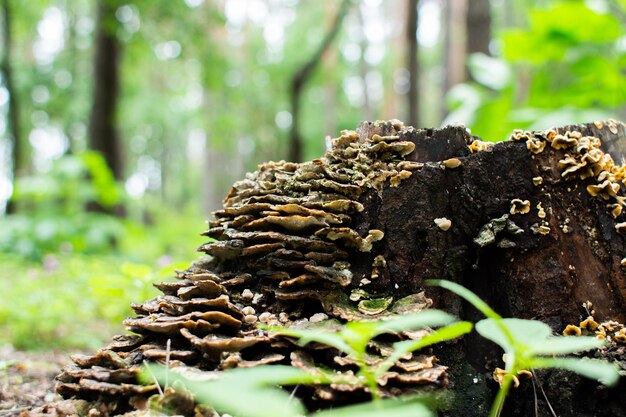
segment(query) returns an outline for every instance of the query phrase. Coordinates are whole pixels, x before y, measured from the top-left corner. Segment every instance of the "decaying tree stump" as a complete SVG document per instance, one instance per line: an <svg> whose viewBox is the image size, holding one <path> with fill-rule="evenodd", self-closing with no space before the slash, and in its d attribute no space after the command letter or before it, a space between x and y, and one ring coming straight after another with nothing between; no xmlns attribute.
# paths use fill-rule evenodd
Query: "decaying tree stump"
<svg viewBox="0 0 626 417"><path fill-rule="evenodd" d="M482 142L462 127L417 130L394 121L362 124L356 132L343 132L323 159L305 163L268 163L233 186L221 211L216 212L206 236L216 239L199 248L211 256L178 274L178 281L156 285L165 295L133 307L138 316L124 322L135 335L120 336L94 356L78 356L59 378L58 391L65 397L108 400L117 404L116 412L126 411L157 390L155 386L140 386L135 378L143 361L164 361L170 340L172 365L195 367L209 371L271 363L284 363L303 368L321 364L347 374L355 370L351 359L319 346L302 348L289 339L270 335L256 328L257 321L288 326L332 326L348 320L377 318L436 306L470 320L479 320L481 315L448 292L423 286L426 279L443 278L461 283L478 294L504 316L539 319L549 323L556 333L588 316L581 303L591 300L597 320L626 320L626 261L623 183L626 167L614 164L626 154L626 125L612 120L539 132L515 132L510 141L494 145ZM496 346L472 333L455 344L447 344L400 361L381 380L384 396L450 386L457 398L447 416L486 416L495 384L489 373L502 362ZM612 391L562 371L545 372L537 373L546 397L537 389L539 415L550 415L546 396L559 416L625 415L624 382ZM310 407L321 407L368 398L362 390L342 386L312 387L299 391ZM535 398L530 380L512 394L504 415L535 415ZM624 340L610 333L611 348L597 353L624 364ZM388 356L389 339L372 344L371 355ZM403 339L418 336L410 333L395 336Z"/></svg>

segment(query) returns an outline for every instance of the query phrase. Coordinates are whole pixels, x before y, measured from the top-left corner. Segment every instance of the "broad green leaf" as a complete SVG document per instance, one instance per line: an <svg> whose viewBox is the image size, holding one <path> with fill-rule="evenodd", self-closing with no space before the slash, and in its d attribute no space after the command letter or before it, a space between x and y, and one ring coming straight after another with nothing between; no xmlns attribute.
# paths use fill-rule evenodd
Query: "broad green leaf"
<svg viewBox="0 0 626 417"><path fill-rule="evenodd" d="M533 354L556 355L572 353L590 350L599 348L605 344L604 342L595 337L587 336L582 336L574 337L563 336L559 337L551 337L541 340L531 340L527 345Z"/></svg>
<svg viewBox="0 0 626 417"><path fill-rule="evenodd" d="M165 367L152 365L147 368L161 384L167 379L170 384L179 383L192 392L198 401L211 407L222 413L228 413L236 416L257 417L294 417L304 415L305 411L303 405L286 391L276 388L269 388L265 385L284 384L297 384L300 377L306 379L307 373L297 369L285 366L269 366L262 370L250 369L229 372L222 378L212 381L195 381L167 370Z"/></svg>
<svg viewBox="0 0 626 417"><path fill-rule="evenodd" d="M366 349L369 340L375 337L377 329L381 322L371 321L372 322L362 321L354 321L346 324L339 333L340 337L354 350L362 352Z"/></svg>
<svg viewBox="0 0 626 417"><path fill-rule="evenodd" d="M390 320L376 322L374 329L373 337L390 332L398 332L423 328L440 326L449 324L455 321L455 317L443 311L432 309L428 309L416 313L404 315Z"/></svg>
<svg viewBox="0 0 626 417"><path fill-rule="evenodd" d="M511 70L508 64L503 59L492 57L482 53L474 53L469 56L467 62L468 68L474 80L487 87L497 90L504 88L510 81L511 77Z"/></svg>
<svg viewBox="0 0 626 417"><path fill-rule="evenodd" d="M534 358L530 363L533 369L550 368L559 368L569 370L591 379L594 379L607 386L612 386L616 384L620 377L618 370L615 365L605 361L586 358L577 359L573 358Z"/></svg>
<svg viewBox="0 0 626 417"><path fill-rule="evenodd" d="M344 340L338 333L334 332L315 330L303 329L301 330L289 328L275 327L266 327L262 326L261 328L274 332L281 335L298 338L300 345L304 346L309 343L316 342L331 346L347 354L353 353L353 349Z"/></svg>
<svg viewBox="0 0 626 417"><path fill-rule="evenodd" d="M223 381L234 381L241 383L256 385L290 385L302 383L308 383L312 384L323 383L327 380L322 375L321 368L320 373L315 375L300 369L284 365L272 365L270 366L260 366L247 369L235 369L226 372Z"/></svg>
<svg viewBox="0 0 626 417"><path fill-rule="evenodd" d="M492 341L500 346L507 352L511 351L516 347L512 345L518 343L529 347L533 342L542 341L551 336L552 332L549 326L539 321L508 318L499 320L489 319L485 319L476 323L476 330L482 336ZM503 326L513 339L512 341L503 330Z"/></svg>
<svg viewBox="0 0 626 417"><path fill-rule="evenodd" d="M451 88L446 96L447 106L451 110L447 117L442 121L442 125L446 125L460 121L468 125L475 126L475 120L479 112L481 105L485 100L484 95L484 88L477 85L465 84L458 84Z"/></svg>
<svg viewBox="0 0 626 417"><path fill-rule="evenodd" d="M315 413L310 417L403 417L433 417L436 415L425 405L416 401L405 401L394 399L388 399L377 402L361 404L336 408Z"/></svg>
<svg viewBox="0 0 626 417"><path fill-rule="evenodd" d="M458 295L463 298L484 314L487 317L494 319L502 318L498 313L497 313L475 294L473 292L458 284L447 280L427 280L425 285L438 286L448 290Z"/></svg>

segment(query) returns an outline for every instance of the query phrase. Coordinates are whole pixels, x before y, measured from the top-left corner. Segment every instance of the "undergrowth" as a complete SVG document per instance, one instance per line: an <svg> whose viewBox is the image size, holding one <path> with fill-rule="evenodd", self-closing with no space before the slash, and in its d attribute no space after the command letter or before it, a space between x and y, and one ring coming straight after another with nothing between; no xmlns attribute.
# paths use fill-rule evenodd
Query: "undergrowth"
<svg viewBox="0 0 626 417"><path fill-rule="evenodd" d="M440 286L462 297L487 317L474 325L468 322L458 320L443 311L427 310L386 320L349 322L338 330L308 329L303 330L277 327L263 327L265 331L299 339L299 344L303 346L311 342L325 344L353 358L360 368L355 378L350 378L319 368L312 372L281 365L269 365L248 369L237 369L224 372L217 379L214 373L187 375L180 373L179 369L158 365L147 365L143 376L145 383L166 382L166 388L191 393L200 404L211 409L239 417L297 417L306 415L310 417L434 417L435 409L441 406L436 396L428 395L381 399L377 378L393 366L394 362L407 353L438 343L460 337L475 328L481 336L499 345L505 352L505 369L494 369L494 378L501 384L490 410L490 417L499 417L511 387L519 384L519 375L532 375L537 369L554 368L565 369L595 380L608 386L615 385L620 377L615 365L606 361L564 356L568 354L600 348L605 342L594 337L576 337L554 336L549 326L539 321L501 317L475 294L460 285L444 280L433 280L427 284ZM372 397L370 402L307 414L304 405L286 390L300 384L355 384L366 388ZM381 363L369 366L365 358L365 352L370 341L384 333L440 327L420 339L395 342L392 355Z"/></svg>

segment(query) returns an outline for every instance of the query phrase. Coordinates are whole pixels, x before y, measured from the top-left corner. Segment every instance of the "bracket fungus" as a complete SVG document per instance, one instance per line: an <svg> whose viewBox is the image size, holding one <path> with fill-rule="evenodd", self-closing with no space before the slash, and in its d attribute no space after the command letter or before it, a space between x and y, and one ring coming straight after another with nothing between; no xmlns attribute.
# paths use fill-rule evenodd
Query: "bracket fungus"
<svg viewBox="0 0 626 417"><path fill-rule="evenodd" d="M257 171L235 183L225 199L223 209L215 212L204 235L214 239L198 249L210 256L193 264L188 270L178 273L178 281L155 284L164 294L156 298L133 306L136 315L123 322L134 335L117 336L111 344L91 356L76 357L58 378L58 392L65 397L99 398L147 396L158 391L155 385L140 385L136 378L143 361L164 361L167 353L171 364L213 371L272 363L289 363L294 366L304 366L300 359L306 350L257 328L257 322L287 326L301 325L303 321L319 325L337 318L375 318L388 314L394 305L394 296L377 297L367 293L352 302L347 293L385 272L386 263L382 255L375 258L371 275L354 280L350 258L372 251L385 235L380 229L354 230L353 218L365 208L359 197L367 188L397 187L425 164L406 159L415 149L415 143L404 139L407 131L402 124L388 122L371 125L367 134L345 131L333 141L333 149L320 159L299 164L281 161L262 164ZM436 365L432 359L417 367L404 364L383 376L386 384L393 380L393 390L403 384L423 383L444 384L446 380L445 367ZM428 308L430 304L420 297L403 301L403 310L411 311L410 300L416 309ZM326 386L318 394L320 398L333 398L340 389ZM338 367L338 372L343 372L353 365ZM310 311L317 304L318 311Z"/></svg>
<svg viewBox="0 0 626 417"><path fill-rule="evenodd" d="M456 158L451 158L444 160L442 163L442 168L447 169L454 169L459 167L462 165L462 161L460 159Z"/></svg>
<svg viewBox="0 0 626 417"><path fill-rule="evenodd" d="M518 198L511 200L511 203L510 214L525 214L529 213L531 208L530 202L531 201L527 200L516 199Z"/></svg>
<svg viewBox="0 0 626 417"><path fill-rule="evenodd" d="M345 321L383 319L440 305L453 306L459 303L441 303L437 292L425 294L424 280L437 274L461 281L482 275L468 268L481 268L480 256L486 256L492 276L528 271L526 265L544 269L544 262L526 262L537 247L541 250L566 238L565 231L589 230L596 240L626 234L622 211L625 201L621 187L626 177L626 167L615 165L592 132L582 133L573 128L534 132L515 130L511 136L513 143L489 144L471 136L464 128L414 129L396 120L363 124L355 131L343 131L322 158L302 163L268 162L234 183L203 235L211 239L197 250L207 255L177 274L175 281L155 284L163 295L131 306L136 315L123 322L133 334L117 336L108 345L92 355L76 355L58 378L57 391L65 398L114 400L123 412L158 391L156 384L141 385L137 378L144 360L215 373L228 369L276 363L314 371L316 366L331 369L347 378L356 378L354 360L329 347L314 344L303 347L291 338L259 329L258 324L335 329ZM429 390L447 385L450 371L428 350L403 355L378 380L383 398L417 390L420 385ZM598 202L612 225L599 233L587 225L567 226L570 213L550 198L550 193L565 195L565 184L575 184L570 192ZM296 395L308 395L317 408L364 399L362 386L339 384L307 387ZM394 341L423 337L432 330L422 329L385 335L371 341L366 358L374 364L391 356ZM539 297L519 298L504 311L533 314ZM512 279L492 293L517 289L521 292L542 285L519 285ZM505 152L515 152L515 168L499 162ZM609 257L626 258L623 248L615 246L601 258ZM612 333L608 325L601 329L615 339L626 338L623 329ZM491 181L493 169L497 178L524 171L510 181ZM537 202L538 224L534 216L515 216L531 212L530 200ZM560 304L557 311L545 306L545 311L556 316L567 308ZM506 295L496 301L504 303L516 297ZM436 217L444 213L455 220L455 228L447 217ZM566 304L570 294L556 300ZM604 285L594 281L594 288L604 289ZM573 286L585 281L575 278ZM535 234L552 234L549 239ZM596 253L592 247L584 256ZM554 287L569 290L565 284Z"/></svg>
<svg viewBox="0 0 626 417"><path fill-rule="evenodd" d="M435 217L434 222L437 226L437 227L443 231L445 231L449 230L452 225L452 221L444 217L440 218L436 218Z"/></svg>

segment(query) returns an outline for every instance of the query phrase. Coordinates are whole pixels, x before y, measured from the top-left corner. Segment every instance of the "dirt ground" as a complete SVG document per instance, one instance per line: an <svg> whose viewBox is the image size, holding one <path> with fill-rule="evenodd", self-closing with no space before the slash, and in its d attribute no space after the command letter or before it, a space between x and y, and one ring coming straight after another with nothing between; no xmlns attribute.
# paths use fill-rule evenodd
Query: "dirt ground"
<svg viewBox="0 0 626 417"><path fill-rule="evenodd" d="M47 403L61 399L54 391L54 378L59 372L61 368L69 362L68 352L23 352L15 350L12 346L0 346L0 417L5 417L23 415L29 415L28 411Z"/></svg>

